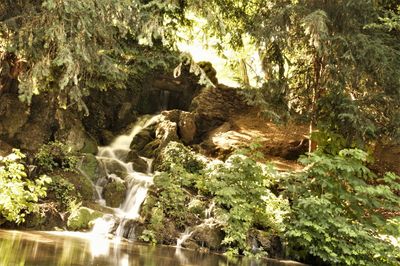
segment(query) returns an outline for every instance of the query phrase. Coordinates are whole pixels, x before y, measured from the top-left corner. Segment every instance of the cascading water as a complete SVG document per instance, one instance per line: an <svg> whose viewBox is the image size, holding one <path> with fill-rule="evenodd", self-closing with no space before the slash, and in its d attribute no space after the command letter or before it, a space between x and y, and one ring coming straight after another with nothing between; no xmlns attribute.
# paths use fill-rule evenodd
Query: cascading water
<svg viewBox="0 0 400 266"><path fill-rule="evenodd" d="M147 158L143 158L148 164L148 168L146 173L142 173L134 170L132 162L127 162L127 156L130 151L130 145L132 140L140 131L156 122L159 116L148 117L144 116L137 122L129 134L123 135L118 137L108 146L99 148L97 159L103 164L106 174L105 178L99 179L95 187L99 197L98 203L102 205L106 203L102 196L103 187L107 180L117 180L121 181L124 179L127 185L127 194L125 200L119 208L114 208L114 215L110 215L97 219L91 233L103 235L110 233L117 223L118 227L115 232L117 240L125 236L134 237L134 231L131 227L126 230L126 224L131 220L137 220L140 216L140 208L146 197L148 189L153 181L153 177L151 173L151 167L152 159ZM115 173L111 173L107 167L111 163L117 164L126 171L126 176L119 176Z"/></svg>

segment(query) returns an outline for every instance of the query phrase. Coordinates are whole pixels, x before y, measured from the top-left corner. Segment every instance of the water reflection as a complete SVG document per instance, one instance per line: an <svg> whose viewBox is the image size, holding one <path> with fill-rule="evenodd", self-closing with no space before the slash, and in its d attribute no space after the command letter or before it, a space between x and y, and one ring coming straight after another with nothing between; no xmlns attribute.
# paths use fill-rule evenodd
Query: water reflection
<svg viewBox="0 0 400 266"><path fill-rule="evenodd" d="M157 247L120 242L115 242L104 237L88 233L21 231L6 231L0 230L0 265L39 265L43 266L52 265L90 265L147 266L206 265L209 266L252 265L268 265L266 261L238 260L234 262L228 261L225 257L212 254L204 254L182 249L176 249L172 247Z"/></svg>

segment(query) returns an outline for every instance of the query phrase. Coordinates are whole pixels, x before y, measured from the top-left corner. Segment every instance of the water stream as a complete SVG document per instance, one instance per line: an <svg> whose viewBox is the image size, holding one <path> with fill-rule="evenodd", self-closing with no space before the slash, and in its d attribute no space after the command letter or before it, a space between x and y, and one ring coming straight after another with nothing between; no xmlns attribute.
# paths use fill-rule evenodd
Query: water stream
<svg viewBox="0 0 400 266"><path fill-rule="evenodd" d="M148 189L153 184L153 177L151 172L152 164L152 158L140 157L147 162L148 167L146 173L134 171L132 162L127 161L127 157L130 151L130 147L132 140L139 132L157 121L158 116L145 116L140 118L129 133L118 137L108 146L99 148L97 159L103 164L106 174L106 178L99 179L95 187L98 195L98 204L105 205L106 203L102 196L103 187L107 180L125 181L127 185L127 194L124 202L118 208L114 208L114 216L107 215L96 220L93 228L92 233L101 235L105 235L109 233L118 225L115 234L117 240L126 237L134 240L134 228L126 227L129 221L138 219L140 216L140 208L146 197ZM116 164L126 172L126 176L119 176L109 170L107 166L111 164Z"/></svg>

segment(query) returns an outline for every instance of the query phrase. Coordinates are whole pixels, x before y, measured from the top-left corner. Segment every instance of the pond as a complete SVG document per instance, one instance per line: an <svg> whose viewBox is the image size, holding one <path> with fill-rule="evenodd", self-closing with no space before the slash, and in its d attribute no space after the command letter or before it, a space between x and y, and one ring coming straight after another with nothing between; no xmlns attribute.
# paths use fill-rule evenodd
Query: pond
<svg viewBox="0 0 400 266"><path fill-rule="evenodd" d="M206 254L179 248L163 246L151 246L106 239L106 238L87 233L67 232L22 231L10 231L0 230L0 265L38 265L42 266L65 265L109 265L126 266L130 265L151 266L204 265L210 266L247 265L255 266L262 265L287 265L292 264L271 260L254 260L242 258L235 261L230 261L224 256L213 254Z"/></svg>

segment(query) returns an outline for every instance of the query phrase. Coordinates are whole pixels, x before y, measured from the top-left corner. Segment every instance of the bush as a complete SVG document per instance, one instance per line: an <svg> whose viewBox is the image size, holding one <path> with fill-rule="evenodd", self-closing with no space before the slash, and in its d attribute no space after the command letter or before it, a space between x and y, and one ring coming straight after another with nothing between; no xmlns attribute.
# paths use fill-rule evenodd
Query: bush
<svg viewBox="0 0 400 266"><path fill-rule="evenodd" d="M244 155L236 154L228 158L226 162L212 162L207 165L181 144L174 144L166 149L167 153L163 156L164 160L162 164L164 171L155 175L154 182L158 192L151 203L164 212L162 218L168 218L181 228L194 226L193 222L200 222L209 201L213 201L216 203L213 213L216 226L226 234L223 242L229 249L229 254L238 254L243 251L247 254L252 251L251 232L253 228L261 228L269 232L271 236L276 235L281 235L284 229L283 220L289 211L288 201L273 194L269 188L276 184L275 176L271 168L256 161ZM147 210L152 206L146 206ZM151 230L157 231L156 227Z"/></svg>
<svg viewBox="0 0 400 266"><path fill-rule="evenodd" d="M177 142L170 142L163 150L161 154L162 159L162 163L158 168L159 171L166 171L164 172L173 171L174 166L181 166L186 172L191 173L197 173L205 167L205 163L201 160L199 156L198 156L188 148L182 144Z"/></svg>
<svg viewBox="0 0 400 266"><path fill-rule="evenodd" d="M44 171L51 171L55 168L60 168L66 170L66 171L73 170L76 168L78 160L71 150L68 146L60 142L56 141L57 142L51 142L42 146L36 154L35 157L35 163Z"/></svg>
<svg viewBox="0 0 400 266"><path fill-rule="evenodd" d="M248 157L238 154L234 154L228 158L226 162L221 162L216 164L212 164L205 170L204 177L199 183L199 187L206 193L210 193L214 198L213 200L217 203L217 208L215 212L225 234L225 237L222 243L228 245L232 249L228 251L235 255L240 251L250 252L252 247L249 241L250 232L252 228L258 227L270 232L273 235L280 235L284 230L283 218L289 213L289 204L286 200L273 194L269 188L275 183L274 180L272 169L265 165L260 164Z"/></svg>
<svg viewBox="0 0 400 266"><path fill-rule="evenodd" d="M388 222L382 210L395 213L400 210L398 203L399 198L391 191L399 189L398 177L393 174L389 173L382 177L378 177L365 166L368 156L364 151L357 149L345 149L334 155L330 155L316 152L307 157L302 157L300 161L307 166L303 172L294 174L288 188L289 195L293 202L293 212L288 222L287 241L292 254L300 258L304 258L309 254L331 264L340 265L398 265L400 254L389 242L383 239L383 235L398 235L399 227Z"/></svg>
<svg viewBox="0 0 400 266"><path fill-rule="evenodd" d="M46 184L51 182L51 179L45 176L41 176L34 180L28 179L22 160L25 156L18 150L13 150L13 153L5 157L0 157L0 215L2 216L7 220L18 224L25 221L24 217L29 213L36 212L38 211L38 207L37 203L39 199L46 196Z"/></svg>
<svg viewBox="0 0 400 266"><path fill-rule="evenodd" d="M52 182L48 187L48 192L53 194L56 200L61 208L61 210L71 210L71 206L72 206L76 203L81 201L81 195L76 190L75 186L70 182L61 177L57 176L53 176L55 177L52 177Z"/></svg>

